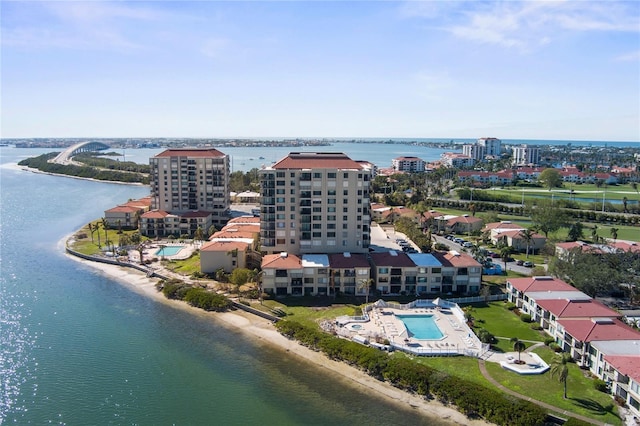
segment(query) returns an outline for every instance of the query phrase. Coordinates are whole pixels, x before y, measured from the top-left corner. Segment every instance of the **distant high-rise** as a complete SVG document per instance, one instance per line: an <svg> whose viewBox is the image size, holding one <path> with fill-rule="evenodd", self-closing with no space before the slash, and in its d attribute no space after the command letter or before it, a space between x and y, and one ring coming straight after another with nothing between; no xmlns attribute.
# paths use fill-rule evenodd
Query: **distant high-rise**
<svg viewBox="0 0 640 426"><path fill-rule="evenodd" d="M467 156L471 158L476 162L483 161L485 156L485 147L478 144L463 144L463 155Z"/></svg>
<svg viewBox="0 0 640 426"><path fill-rule="evenodd" d="M479 138L476 143L484 148L484 155L487 156L500 157L502 148L501 145L501 140L493 137L486 138Z"/></svg>
<svg viewBox="0 0 640 426"><path fill-rule="evenodd" d="M406 172L425 172L425 164L424 160L414 156L403 156L392 159L392 166L395 171Z"/></svg>
<svg viewBox="0 0 640 426"><path fill-rule="evenodd" d="M367 252L370 244L370 188L371 172L358 163L342 153L324 153L292 152L275 164L260 171L261 197L261 221L260 232L261 250L266 253L276 253L287 252L292 254L358 252L362 253Z"/></svg>
<svg viewBox="0 0 640 426"><path fill-rule="evenodd" d="M229 184L229 157L216 149L168 149L150 159L151 171L151 210L157 210L180 216L185 213L197 211L211 213L211 223L218 226L225 223L230 205Z"/></svg>
<svg viewBox="0 0 640 426"><path fill-rule="evenodd" d="M540 153L540 149L538 146L524 145L513 147L513 165L536 165L539 163Z"/></svg>

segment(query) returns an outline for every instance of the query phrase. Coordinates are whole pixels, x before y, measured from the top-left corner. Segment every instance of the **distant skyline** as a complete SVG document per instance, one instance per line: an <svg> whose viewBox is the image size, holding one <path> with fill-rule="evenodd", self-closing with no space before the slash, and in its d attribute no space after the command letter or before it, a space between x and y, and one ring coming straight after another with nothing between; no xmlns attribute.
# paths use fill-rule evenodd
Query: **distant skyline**
<svg viewBox="0 0 640 426"><path fill-rule="evenodd" d="M207 138L244 137L411 138L476 138L626 141L640 141L640 1L606 1L339 2L147 1L118 2L74 1L1 1L0 136L6 138L33 137L174 137Z"/></svg>

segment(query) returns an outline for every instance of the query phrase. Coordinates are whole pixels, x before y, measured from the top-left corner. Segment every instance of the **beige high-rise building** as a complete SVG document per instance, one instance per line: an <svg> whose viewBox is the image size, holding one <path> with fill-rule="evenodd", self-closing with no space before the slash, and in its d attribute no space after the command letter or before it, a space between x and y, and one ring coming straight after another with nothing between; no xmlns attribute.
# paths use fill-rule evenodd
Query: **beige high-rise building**
<svg viewBox="0 0 640 426"><path fill-rule="evenodd" d="M151 171L151 209L167 212L173 215L182 216L188 212L207 212L211 213L210 223L219 227L226 222L230 205L229 184L229 157L216 149L208 148L204 149L191 148L187 149L168 149L150 159Z"/></svg>
<svg viewBox="0 0 640 426"><path fill-rule="evenodd" d="M294 254L321 253L339 253L344 252L363 253L367 252L370 244L370 189L371 171L342 153L323 153L293 152L273 165L260 171L261 197L260 215L261 219L260 234L261 250L268 254L285 252Z"/></svg>

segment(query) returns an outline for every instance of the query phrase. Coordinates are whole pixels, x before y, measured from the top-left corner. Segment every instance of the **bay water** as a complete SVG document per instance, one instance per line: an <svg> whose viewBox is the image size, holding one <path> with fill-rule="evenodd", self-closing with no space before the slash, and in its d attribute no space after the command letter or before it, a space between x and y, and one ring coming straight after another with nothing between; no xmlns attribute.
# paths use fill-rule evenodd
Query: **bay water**
<svg viewBox="0 0 640 426"><path fill-rule="evenodd" d="M139 425L261 424L266 425L441 424L442 420L426 418L409 409L404 409L326 370L278 350L257 343L237 332L222 327L215 321L150 299L65 256L61 241L85 223L102 216L104 210L132 198L148 195L149 188L87 181L21 171L11 166L21 159L52 151L1 147L0 155L0 424Z"/></svg>

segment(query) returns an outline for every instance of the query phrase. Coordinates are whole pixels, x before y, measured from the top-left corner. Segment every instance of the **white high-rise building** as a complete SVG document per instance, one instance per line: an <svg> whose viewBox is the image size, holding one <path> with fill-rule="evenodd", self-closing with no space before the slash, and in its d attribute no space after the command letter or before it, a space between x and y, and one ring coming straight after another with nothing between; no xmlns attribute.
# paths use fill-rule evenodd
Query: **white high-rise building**
<svg viewBox="0 0 640 426"><path fill-rule="evenodd" d="M502 148L501 145L501 140L493 137L489 137L487 138L478 138L477 144L484 147L484 155L487 156L500 157Z"/></svg>
<svg viewBox="0 0 640 426"><path fill-rule="evenodd" d="M150 159L151 171L151 209L166 212L180 217L187 213L204 212L211 214L211 223L219 227L226 222L230 205L229 184L229 157L218 150L209 148L205 149L189 148L191 149L168 149Z"/></svg>
<svg viewBox="0 0 640 426"><path fill-rule="evenodd" d="M260 234L261 250L267 254L287 252L296 255L312 253L340 253L344 252L363 253L367 252L370 244L370 188L371 172L358 163L342 153L324 153L292 152L275 164L260 171L261 197L260 215L261 219Z"/></svg>
<svg viewBox="0 0 640 426"><path fill-rule="evenodd" d="M477 144L463 144L463 155L467 156L471 158L476 162L483 161L485 156L485 150L484 146Z"/></svg>
<svg viewBox="0 0 640 426"><path fill-rule="evenodd" d="M539 163L540 155L540 149L538 146L524 145L513 147L513 165L536 165Z"/></svg>

